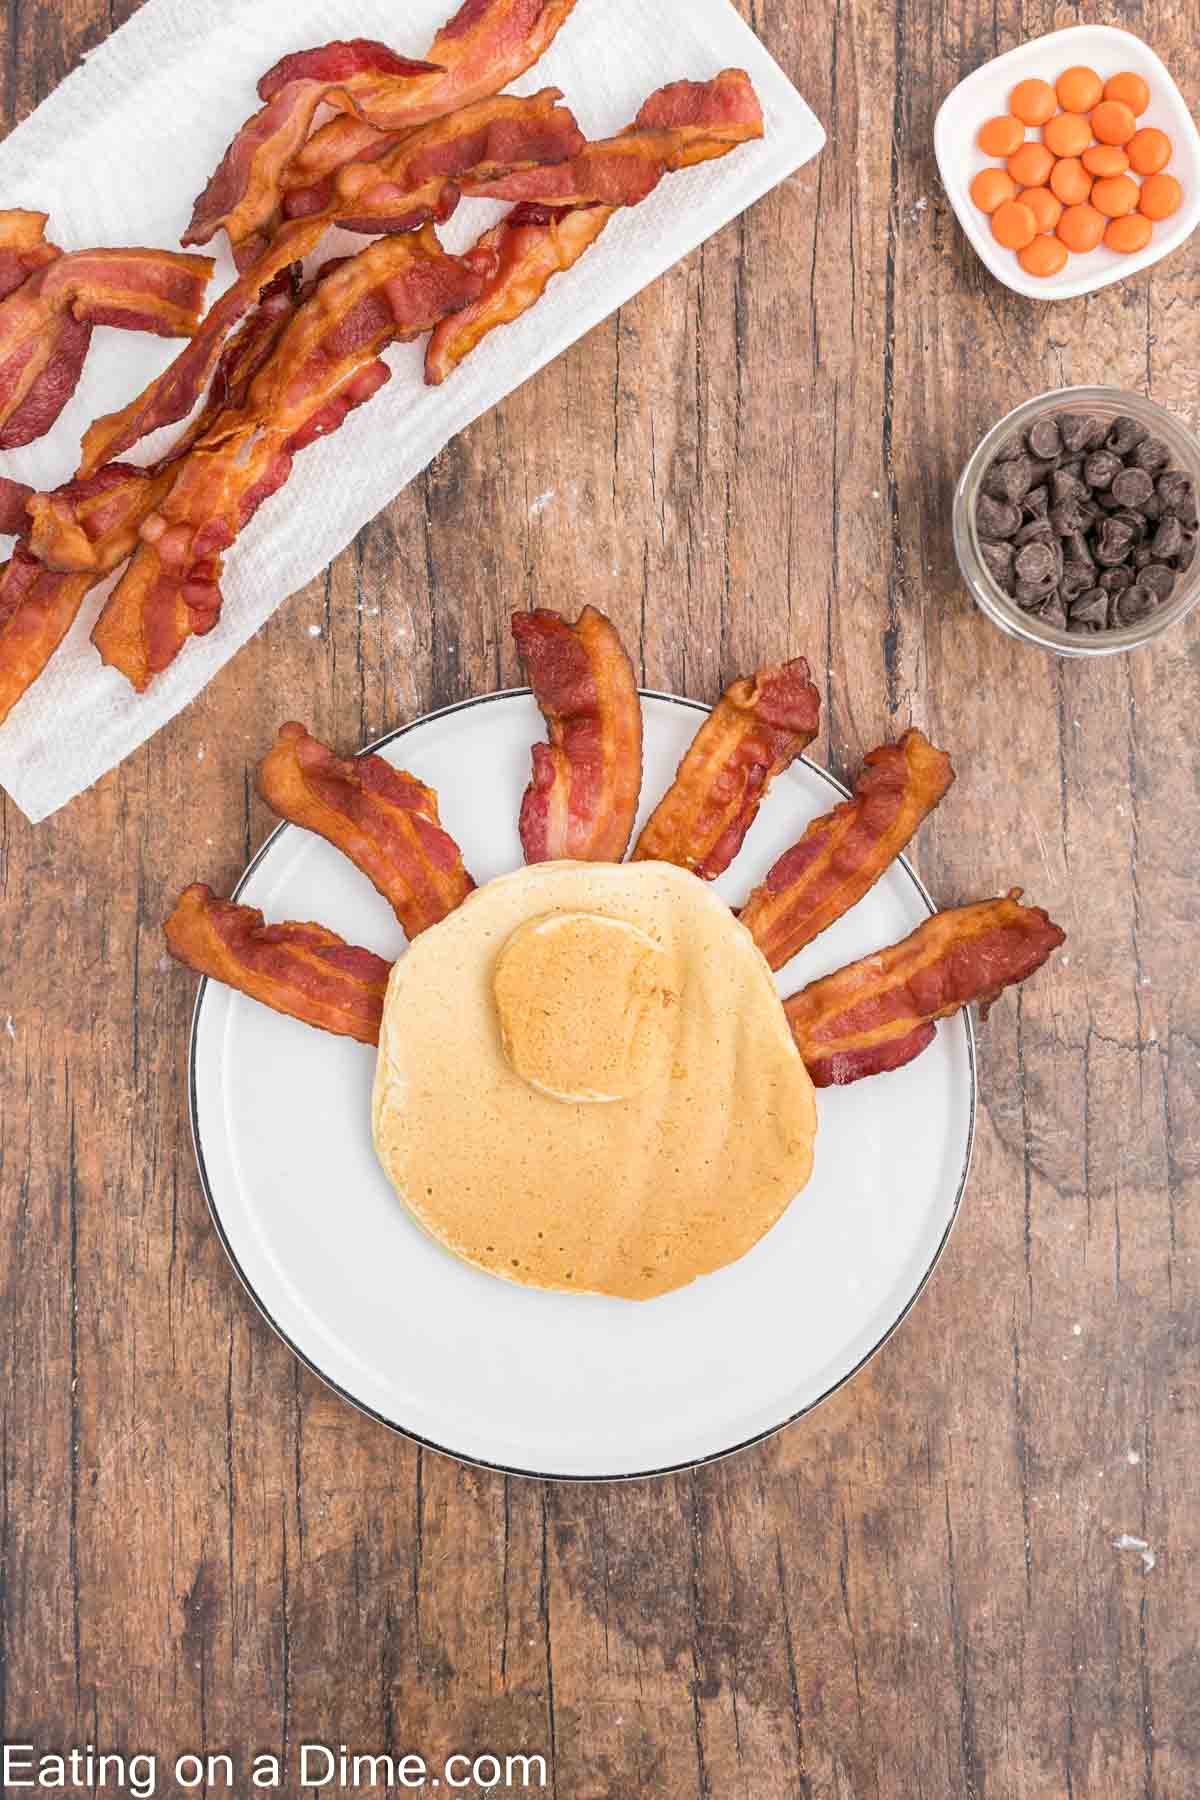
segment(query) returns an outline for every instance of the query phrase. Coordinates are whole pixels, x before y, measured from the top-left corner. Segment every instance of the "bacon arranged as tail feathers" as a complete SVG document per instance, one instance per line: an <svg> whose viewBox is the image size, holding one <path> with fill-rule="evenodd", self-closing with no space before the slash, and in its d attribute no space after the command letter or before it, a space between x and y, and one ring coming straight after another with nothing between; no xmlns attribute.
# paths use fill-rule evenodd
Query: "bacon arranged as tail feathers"
<svg viewBox="0 0 1200 1800"><path fill-rule="evenodd" d="M22 209L0 210L0 301L28 281L29 277L61 256L61 250L45 238L48 214Z"/></svg>
<svg viewBox="0 0 1200 1800"><path fill-rule="evenodd" d="M76 388L95 325L108 325L170 337L190 337L197 328L204 292L213 267L210 259L145 249L118 249L56 254L0 300L0 448L15 448L36 440L51 428Z"/></svg>
<svg viewBox="0 0 1200 1800"><path fill-rule="evenodd" d="M548 609L514 614L512 627L518 650L548 730L550 742L533 746L533 776L520 812L520 833L527 864L559 859L618 863L625 854L636 818L642 779L642 713L633 668L615 629L605 615L589 605L574 625Z"/></svg>
<svg viewBox="0 0 1200 1800"><path fill-rule="evenodd" d="M260 911L216 898L209 886L198 883L184 890L164 927L168 948L175 959L204 976L216 979L279 1012L322 1030L374 1046L378 1040L391 965L369 951L350 946L336 934L318 925L291 923L267 926Z"/></svg>
<svg viewBox="0 0 1200 1800"><path fill-rule="evenodd" d="M955 778L949 758L915 729L907 731L896 744L884 745L868 753L853 798L811 823L799 842L779 859L739 915L773 969L778 970L861 899L909 844L923 820L935 810Z"/></svg>
<svg viewBox="0 0 1200 1800"><path fill-rule="evenodd" d="M985 1014L1002 992L1032 975L1065 940L1065 933L1040 909L1019 905L1022 890L1014 888L1007 897L940 913L931 918L903 942L813 983L784 1003L789 1025L816 1086L843 1085L906 1065L928 1047L936 1033L935 1023L976 1002Z"/></svg>
<svg viewBox="0 0 1200 1800"><path fill-rule="evenodd" d="M367 40L327 45L323 51L284 60L259 85L265 105L242 126L194 207L191 221L181 241L185 244L205 244L223 227L235 248L273 225L278 207L280 182L289 161L303 147L318 108L336 91L351 100L358 89L382 75L399 87L412 86L415 79L436 74L431 65L399 57L386 46Z"/></svg>
<svg viewBox="0 0 1200 1800"><path fill-rule="evenodd" d="M544 203L520 203L466 254L485 280L484 292L473 306L436 328L426 352L426 382L439 386L482 339L499 326L515 321L537 303L554 275L567 272L600 237L618 209L614 204L581 206L556 204L548 197L554 190L575 192L589 183L579 161L534 173L529 183L544 190ZM645 198L666 172L725 155L741 143L763 136L762 112L752 84L744 71L727 70L708 83L674 83L650 96L624 139L611 140L617 148L608 167L623 177L622 204ZM581 154L585 159L605 146L590 146ZM464 180L464 189L479 190Z"/></svg>
<svg viewBox="0 0 1200 1800"><path fill-rule="evenodd" d="M464 264L445 254L431 228L410 236L382 239L334 268L300 309L253 380L242 408L223 414L187 457L168 495L141 528L142 543L98 620L92 638L104 661L120 669L139 692L172 661L190 637L211 631L220 614L222 557L261 504L288 480L295 452L340 426L350 410L370 399L390 376L378 353L386 344L420 335L448 311L468 303L478 291L478 280Z"/></svg>
<svg viewBox="0 0 1200 1800"><path fill-rule="evenodd" d="M820 695L811 681L808 662L801 656L781 666L769 667L732 685L702 726L680 765L675 781L644 829L634 849L633 861L662 860L688 869L707 881L722 875L736 856L774 778L785 770L815 738L819 725Z"/></svg>
<svg viewBox="0 0 1200 1800"><path fill-rule="evenodd" d="M457 845L441 826L435 792L376 754L343 760L309 734L303 724L289 723L281 728L275 744L258 769L258 791L278 816L321 836L342 852L364 873L391 906L410 941L455 911L475 888Z"/></svg>

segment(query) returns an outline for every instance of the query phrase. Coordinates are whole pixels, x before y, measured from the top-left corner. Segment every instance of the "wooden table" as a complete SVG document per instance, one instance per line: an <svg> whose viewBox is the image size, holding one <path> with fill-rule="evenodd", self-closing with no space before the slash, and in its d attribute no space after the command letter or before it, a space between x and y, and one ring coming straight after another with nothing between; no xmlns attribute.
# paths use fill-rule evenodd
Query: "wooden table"
<svg viewBox="0 0 1200 1800"><path fill-rule="evenodd" d="M66 811L35 830L6 802L0 815L0 1177L5 1233L0 1732L50 1750L87 1742L164 1759L188 1750L288 1753L317 1739L367 1752L542 1751L557 1800L826 1800L1181 1800L1200 1792L1197 1454L1200 1449L1200 957L1196 956L1197 626L1131 658L1066 664L1008 642L967 601L949 547L952 483L982 430L1025 395L1062 383L1098 380L1148 392L1200 426L1200 250L1094 297L1044 310L1001 291L966 248L935 176L930 129L943 93L994 51L1080 15L1073 6L741 0L741 8L829 127L826 153L457 441L163 733ZM915 720L955 751L960 785L919 845L920 871L947 904L1022 883L1070 929L1067 955L995 1013L983 1036L980 1141L968 1201L940 1273L896 1339L849 1388L780 1438L725 1464L657 1483L558 1488L476 1472L387 1435L310 1378L251 1308L210 1226L189 1145L184 1075L193 981L165 961L158 924L180 885L199 876L225 892L270 825L246 772L291 715L346 749L425 709L517 680L506 617L515 604L606 607L639 650L645 682L707 699L755 662L804 650L828 695L821 755L845 774L869 746ZM129 0L6 0L4 119L19 119L131 9ZM1152 12L1118 0L1103 12L1149 35L1194 100L1200 93L1200 3L1166 0ZM1123 1533L1147 1541L1156 1560L1113 1547Z"/></svg>

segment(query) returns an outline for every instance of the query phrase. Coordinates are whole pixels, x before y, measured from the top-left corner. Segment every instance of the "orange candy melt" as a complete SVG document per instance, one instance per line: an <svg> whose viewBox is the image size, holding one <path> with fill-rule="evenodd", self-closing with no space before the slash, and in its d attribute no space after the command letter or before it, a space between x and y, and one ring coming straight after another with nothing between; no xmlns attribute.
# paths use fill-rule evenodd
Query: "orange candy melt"
<svg viewBox="0 0 1200 1800"><path fill-rule="evenodd" d="M1112 77L1104 87L1104 99L1125 104L1137 118L1147 110L1150 103L1150 91L1148 85L1141 76L1131 72L1122 72Z"/></svg>
<svg viewBox="0 0 1200 1800"><path fill-rule="evenodd" d="M1038 234L1035 213L1018 199L1003 202L992 215L992 231L998 242L1008 249L1020 250L1029 245Z"/></svg>
<svg viewBox="0 0 1200 1800"><path fill-rule="evenodd" d="M1056 236L1040 235L1018 252L1018 259L1025 272L1038 278L1049 278L1061 273L1068 263L1068 249Z"/></svg>
<svg viewBox="0 0 1200 1800"><path fill-rule="evenodd" d="M1092 128L1088 120L1072 112L1062 112L1049 119L1043 131L1043 139L1046 146L1057 158L1078 158L1093 142Z"/></svg>
<svg viewBox="0 0 1200 1800"><path fill-rule="evenodd" d="M1080 160L1063 158L1055 164L1050 177L1050 189L1064 205L1077 205L1086 202L1092 193L1093 181Z"/></svg>
<svg viewBox="0 0 1200 1800"><path fill-rule="evenodd" d="M1087 114L1103 97L1103 84L1098 74L1091 68L1084 66L1076 66L1067 70L1060 76L1056 85L1057 99L1066 113Z"/></svg>
<svg viewBox="0 0 1200 1800"><path fill-rule="evenodd" d="M1011 112L1026 124L1033 126L1043 125L1057 111L1058 101L1054 88L1047 82L1037 79L1029 79L1021 82L1013 89L1009 103Z"/></svg>
<svg viewBox="0 0 1200 1800"><path fill-rule="evenodd" d="M1152 222L1138 211L1110 221L1105 231L1104 242L1109 249L1122 254L1135 254L1145 248L1151 241L1153 230Z"/></svg>
<svg viewBox="0 0 1200 1800"><path fill-rule="evenodd" d="M970 191L972 200L983 212L991 214L1002 204L1017 197L1019 190L1016 183L1004 170L988 168L979 172L971 183Z"/></svg>
<svg viewBox="0 0 1200 1800"><path fill-rule="evenodd" d="M1050 233L1054 231L1064 210L1063 204L1048 187L1023 189L1018 196L1022 204L1028 207L1034 214L1039 233Z"/></svg>
<svg viewBox="0 0 1200 1800"><path fill-rule="evenodd" d="M982 126L977 137L978 146L986 155L998 158L1006 158L1015 152L1024 141L1025 129L1023 122L1010 114L991 119Z"/></svg>
<svg viewBox="0 0 1200 1800"><path fill-rule="evenodd" d="M1154 128L1144 128L1137 131L1127 146L1129 164L1136 173L1145 176L1157 174L1167 166L1173 153L1173 146L1169 137L1163 132Z"/></svg>
<svg viewBox="0 0 1200 1800"><path fill-rule="evenodd" d="M1159 173L1147 177L1141 188L1139 205L1141 213L1151 221L1162 221L1172 216L1182 204L1183 190L1176 178L1168 174Z"/></svg>
<svg viewBox="0 0 1200 1800"><path fill-rule="evenodd" d="M1128 174L1111 178L1102 178L1094 183L1091 193L1091 203L1095 209L1111 219L1122 217L1136 210L1139 203L1140 191L1137 183Z"/></svg>
<svg viewBox="0 0 1200 1800"><path fill-rule="evenodd" d="M1033 187L1046 185L1054 166L1055 158L1045 145L1032 141L1024 143L1008 160L1007 165L1009 174L1020 186Z"/></svg>
<svg viewBox="0 0 1200 1800"><path fill-rule="evenodd" d="M1094 144L1084 152L1081 159L1083 167L1094 177L1112 177L1125 173L1129 167L1129 157L1121 147L1099 144Z"/></svg>
<svg viewBox="0 0 1200 1800"><path fill-rule="evenodd" d="M1105 100L1092 110L1091 117L1091 127L1096 139L1105 144L1120 146L1126 145L1134 135L1137 128L1135 115L1128 105L1120 101Z"/></svg>
<svg viewBox="0 0 1200 1800"><path fill-rule="evenodd" d="M1089 204L1085 203L1066 208L1056 228L1058 237L1073 254L1084 254L1097 248L1102 241L1107 223L1105 216Z"/></svg>

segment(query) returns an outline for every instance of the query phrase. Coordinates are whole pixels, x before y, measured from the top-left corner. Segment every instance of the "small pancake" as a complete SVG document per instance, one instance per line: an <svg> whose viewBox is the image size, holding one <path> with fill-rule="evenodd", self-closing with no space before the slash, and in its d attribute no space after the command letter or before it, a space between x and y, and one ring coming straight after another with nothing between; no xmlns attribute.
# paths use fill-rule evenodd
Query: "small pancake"
<svg viewBox="0 0 1200 1800"><path fill-rule="evenodd" d="M446 1249L488 1273L535 1288L643 1299L665 1294L740 1258L767 1233L810 1178L817 1115L812 1085L788 1030L768 965L726 904L692 874L665 864L606 865L566 862L527 867L481 888L453 915L417 939L394 968L386 1003L373 1105L375 1146L390 1180L414 1219Z"/></svg>

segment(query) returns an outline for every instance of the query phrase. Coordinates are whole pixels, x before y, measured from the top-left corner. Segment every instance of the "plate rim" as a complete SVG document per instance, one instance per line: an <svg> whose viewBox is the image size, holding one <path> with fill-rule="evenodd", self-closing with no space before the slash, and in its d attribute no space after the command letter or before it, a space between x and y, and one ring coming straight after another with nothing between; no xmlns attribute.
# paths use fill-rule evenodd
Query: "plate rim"
<svg viewBox="0 0 1200 1800"><path fill-rule="evenodd" d="M656 1468L612 1474L582 1474L523 1469L461 1452L411 1429L355 1396L302 1349L273 1317L242 1266L224 1226L209 1177L200 1131L197 1080L197 1045L202 1009L211 978L202 977L192 1011L187 1054L188 1117L197 1172L212 1224L235 1275L259 1315L290 1352L331 1392L393 1435L467 1466L521 1480L610 1485L621 1482L655 1480L713 1465L766 1442L814 1412L857 1377L898 1332L923 1295L942 1260L959 1217L972 1166L977 1136L979 1096L976 1034L972 1007L961 1012L967 1035L970 1105L966 1144L951 1214L933 1256L911 1296L877 1342L844 1374L817 1397L776 1423L737 1443L694 1458ZM387 748L420 727L435 720L498 701L533 697L529 687L513 687L467 698L430 711L375 738L354 754L356 759ZM304 829L283 820L267 837L239 876L230 896L235 903L272 847L287 833ZM713 710L708 704L664 691L638 687L639 699L663 701L706 716ZM932 917L940 909L903 853L895 865L905 873ZM797 759L826 782L843 801L853 796L837 776L805 755Z"/></svg>

